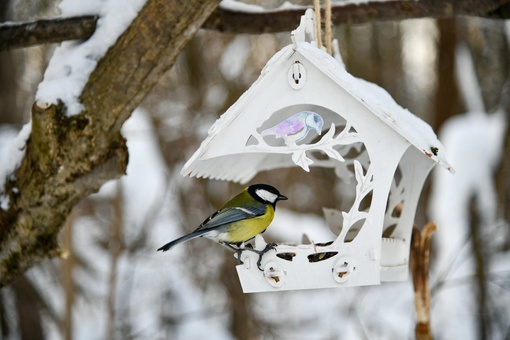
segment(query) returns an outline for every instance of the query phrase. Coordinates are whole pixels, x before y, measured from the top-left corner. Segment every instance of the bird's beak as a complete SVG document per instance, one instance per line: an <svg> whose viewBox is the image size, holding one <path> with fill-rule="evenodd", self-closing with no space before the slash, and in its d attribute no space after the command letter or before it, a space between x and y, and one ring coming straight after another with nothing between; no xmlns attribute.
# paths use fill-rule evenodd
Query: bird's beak
<svg viewBox="0 0 510 340"><path fill-rule="evenodd" d="M318 135L321 135L322 132L321 129L320 130L317 126L316 131Z"/></svg>
<svg viewBox="0 0 510 340"><path fill-rule="evenodd" d="M288 198L287 197L283 195L279 195L278 198L278 200L288 200Z"/></svg>

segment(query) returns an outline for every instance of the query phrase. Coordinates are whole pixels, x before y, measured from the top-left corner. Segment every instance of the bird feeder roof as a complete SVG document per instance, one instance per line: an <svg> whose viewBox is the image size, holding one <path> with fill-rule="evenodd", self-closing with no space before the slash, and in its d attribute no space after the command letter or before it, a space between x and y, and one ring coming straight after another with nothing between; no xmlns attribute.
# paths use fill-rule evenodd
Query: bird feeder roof
<svg viewBox="0 0 510 340"><path fill-rule="evenodd" d="M307 68L307 74L323 74L342 90L351 96L383 123L387 125L421 153L453 173L453 169L446 159L444 148L429 125L406 109L402 108L384 89L374 84L353 76L346 71L344 65L325 52L305 40L287 46L273 56L265 66L256 82L218 119L208 132L208 136L182 169L181 174L186 175L241 182L247 182L260 171L277 168L282 165L281 155L272 155L268 153L243 153L237 144L246 144L251 132L233 131L241 119L246 120L245 124L254 124L253 118L248 117L247 110L250 106L261 107L259 95L265 91L278 91L278 96L285 96L287 92L297 91L289 86L278 88L273 84L268 84L266 80L280 68L289 69L289 59L298 57L312 66ZM269 119L273 112L261 112L258 108L258 122ZM342 100L340 94L336 100Z"/></svg>

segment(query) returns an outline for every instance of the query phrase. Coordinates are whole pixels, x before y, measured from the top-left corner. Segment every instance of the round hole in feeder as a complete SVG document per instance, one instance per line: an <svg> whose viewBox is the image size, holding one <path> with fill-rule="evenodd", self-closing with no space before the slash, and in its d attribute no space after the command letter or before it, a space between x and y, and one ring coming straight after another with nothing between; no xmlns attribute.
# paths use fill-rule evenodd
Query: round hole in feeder
<svg viewBox="0 0 510 340"><path fill-rule="evenodd" d="M267 263L264 267L264 276L269 284L275 288L279 288L283 286L284 284L285 278L285 274L282 268L276 263L271 261Z"/></svg>
<svg viewBox="0 0 510 340"><path fill-rule="evenodd" d="M334 280L339 283L344 283L348 281L352 275L353 271L355 270L355 266L354 266L352 261L350 258L344 257L339 260L332 269Z"/></svg>
<svg viewBox="0 0 510 340"><path fill-rule="evenodd" d="M288 73L288 80L289 84L293 89L298 90L304 87L305 84L307 79L306 76L306 70L304 66L298 61L295 62L295 63L290 66Z"/></svg>

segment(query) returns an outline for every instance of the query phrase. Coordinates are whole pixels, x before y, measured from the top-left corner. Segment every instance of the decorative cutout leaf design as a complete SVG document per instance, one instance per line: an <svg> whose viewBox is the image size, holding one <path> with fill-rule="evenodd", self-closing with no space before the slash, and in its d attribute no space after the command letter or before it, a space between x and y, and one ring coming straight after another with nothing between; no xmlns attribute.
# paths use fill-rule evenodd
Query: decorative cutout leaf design
<svg viewBox="0 0 510 340"><path fill-rule="evenodd" d="M356 189L356 198L349 212L342 212L343 220L343 226L339 238L340 242L345 242L345 238L347 234L352 227L357 222L368 218L368 212L359 210L361 202L369 193L373 191L373 177L370 166L369 166L365 175L363 171L363 167L359 161L354 160L353 165L354 163L355 177L357 182Z"/></svg>
<svg viewBox="0 0 510 340"><path fill-rule="evenodd" d="M341 162L345 162L345 160L338 151L334 149L335 146L352 144L360 142L357 132L351 131L353 126L347 123L342 132L335 137L336 128L333 122L330 128L318 142L314 144L288 145L284 146L271 146L267 144L261 135L255 132L251 136L258 141L258 145L246 145L247 151L258 152L280 153L283 154L292 154L292 161L309 173L310 166L315 162L305 154L309 151L320 151L325 153L328 157Z"/></svg>

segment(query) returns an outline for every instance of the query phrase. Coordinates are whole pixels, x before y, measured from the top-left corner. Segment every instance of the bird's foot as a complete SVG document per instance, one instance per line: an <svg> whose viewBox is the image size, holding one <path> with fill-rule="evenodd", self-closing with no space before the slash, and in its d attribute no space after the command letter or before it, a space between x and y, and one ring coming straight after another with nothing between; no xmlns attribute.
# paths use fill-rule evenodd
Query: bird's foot
<svg viewBox="0 0 510 340"><path fill-rule="evenodd" d="M241 261L241 256L243 251L244 250L239 248L235 250L237 256L237 260L239 265L242 264L244 264L242 260Z"/></svg>
<svg viewBox="0 0 510 340"><path fill-rule="evenodd" d="M257 266L260 271L264 271L263 270L261 267L261 261L264 254L271 250L275 250L277 245L276 243L267 243L264 249L262 250L257 250L250 246L251 247L246 247L242 250L248 250L253 252L259 255L259 258L257 262Z"/></svg>
<svg viewBox="0 0 510 340"><path fill-rule="evenodd" d="M243 264L242 259L241 261L241 256L244 249L238 246L237 247L232 244L227 243L223 242L221 242L222 244L226 246L232 250L236 253L236 258L238 262L238 264Z"/></svg>

